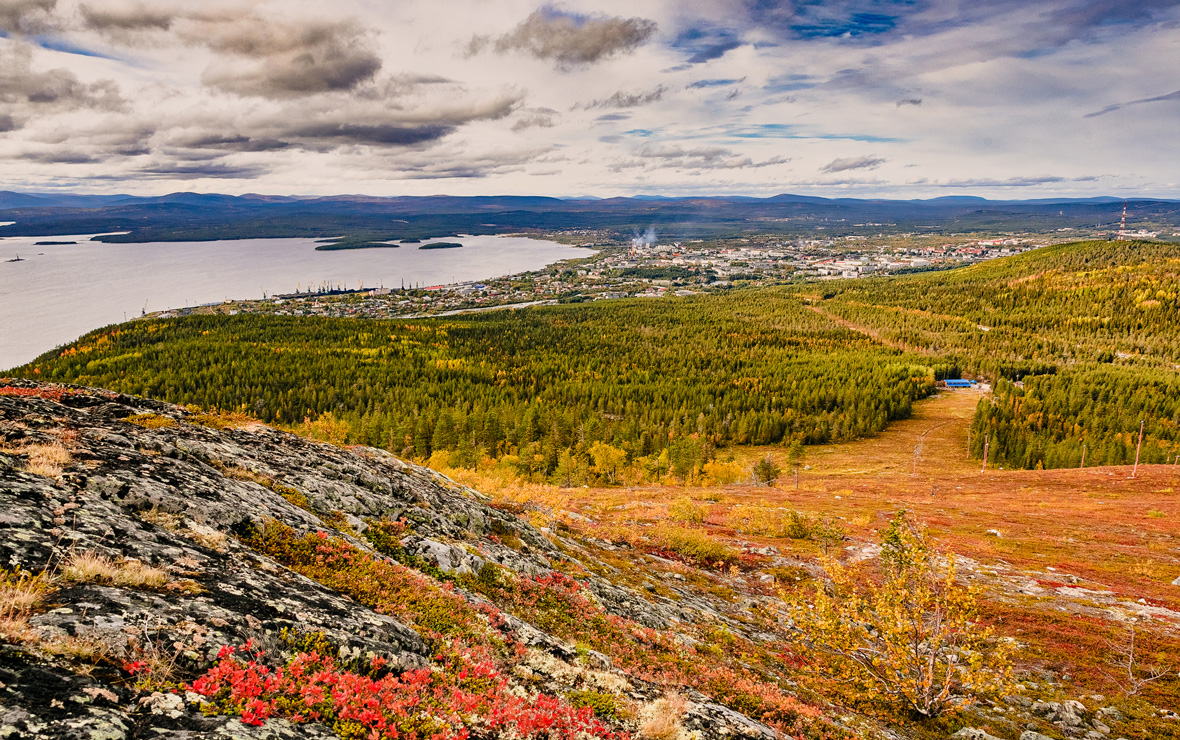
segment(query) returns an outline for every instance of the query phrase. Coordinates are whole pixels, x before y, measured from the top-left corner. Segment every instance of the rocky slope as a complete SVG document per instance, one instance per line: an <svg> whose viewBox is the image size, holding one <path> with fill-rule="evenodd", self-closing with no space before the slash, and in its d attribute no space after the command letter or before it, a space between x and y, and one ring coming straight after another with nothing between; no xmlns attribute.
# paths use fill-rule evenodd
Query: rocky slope
<svg viewBox="0 0 1180 740"><path fill-rule="evenodd" d="M379 561L370 527L396 532L395 558L431 575L420 588L459 595L488 615L480 639L500 650L499 669L516 695L581 696L583 705L596 705L605 734L669 720L668 738L695 731L702 737L776 737L772 729L685 686L682 698L662 699L667 689L613 665L608 656L536 628L469 588L482 575L544 583L560 561L562 570L578 569L578 592L604 621L640 633L644 627L674 636L677 623L699 621L701 609L720 622L740 623L702 600L672 598L611 583L577 564L578 544L532 526L436 473L371 449L341 449L263 427L190 413L176 406L100 391L4 380L0 385L0 568L7 569L10 596L24 575L43 573L37 605L25 608L9 599L0 647L0 738L358 737L341 724L292 721L279 716L243 723L239 711L220 711L186 685L219 663L224 646L252 645L275 667L312 643L344 665L379 657L397 672L426 667L438 672L439 639L408 623L398 606L365 599L363 592L327 587L332 575L308 577L315 565L298 566L265 543L264 529L280 522L285 543L313 534L350 553Z"/></svg>
<svg viewBox="0 0 1180 740"><path fill-rule="evenodd" d="M1025 667L1011 691L947 722L919 723L853 714L799 688L774 581L817 572L814 563L759 546L719 566L694 567L669 552L635 549L570 511L562 519L499 505L439 474L377 450L324 445L236 417L194 412L164 403L92 389L0 379L0 738L413 738L786 738L836 740L849 738L1009 740L1081 739L1176 737L1172 711L1149 708L1154 717L1127 717L1100 694L1067 695L1060 676L1042 666ZM844 548L850 560L876 557L879 547L857 542ZM968 579L985 572L964 560Z"/></svg>

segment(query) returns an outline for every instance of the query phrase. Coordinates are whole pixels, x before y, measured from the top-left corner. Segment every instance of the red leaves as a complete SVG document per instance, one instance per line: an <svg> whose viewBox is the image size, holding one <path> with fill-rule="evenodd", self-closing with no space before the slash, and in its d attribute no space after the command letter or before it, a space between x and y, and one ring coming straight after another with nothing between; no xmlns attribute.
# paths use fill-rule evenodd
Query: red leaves
<svg viewBox="0 0 1180 740"><path fill-rule="evenodd" d="M151 671L147 664L143 661L135 660L137 661L124 662L122 666L123 670L133 676L141 673L147 673Z"/></svg>
<svg viewBox="0 0 1180 740"><path fill-rule="evenodd" d="M556 696L539 695L527 698L511 691L507 679L489 660L479 661L464 653L453 657L464 664L458 672L421 669L377 679L338 669L332 658L312 653L297 654L285 667L274 669L235 655L234 648L222 647L219 663L194 682L189 689L207 698L215 710L238 715L245 724L259 725L271 716L285 716L292 721L357 722L376 740L466 740L469 727L482 736L491 734L527 738L566 738L582 734L612 740L623 740L627 736L613 733L596 721L590 708L575 708Z"/></svg>
<svg viewBox="0 0 1180 740"><path fill-rule="evenodd" d="M23 397L28 397L39 398L56 401L60 401L64 396L69 395L74 392L69 389L54 386L38 387L22 387L4 386L0 388L0 396Z"/></svg>

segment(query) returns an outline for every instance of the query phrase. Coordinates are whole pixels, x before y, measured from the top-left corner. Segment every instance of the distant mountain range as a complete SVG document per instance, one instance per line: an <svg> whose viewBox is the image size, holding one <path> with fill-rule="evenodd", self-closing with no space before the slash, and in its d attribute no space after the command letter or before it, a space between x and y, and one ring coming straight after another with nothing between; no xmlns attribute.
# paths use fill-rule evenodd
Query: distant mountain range
<svg viewBox="0 0 1180 740"><path fill-rule="evenodd" d="M157 197L0 192L0 222L16 222L0 229L0 237L105 234L99 240L128 242L203 240L231 238L350 236L367 240L584 228L603 229L622 234L654 226L661 238L703 238L757 232L796 234L823 228L835 235L906 232L984 232L1078 227L1117 228L1124 200L1112 197L993 201L971 196L947 196L925 200L839 199L783 194L765 198L735 196L701 197L558 198L535 196L477 196L377 197L358 195L315 197L175 193ZM1129 201L1129 224L1180 226L1180 200L1134 199Z"/></svg>

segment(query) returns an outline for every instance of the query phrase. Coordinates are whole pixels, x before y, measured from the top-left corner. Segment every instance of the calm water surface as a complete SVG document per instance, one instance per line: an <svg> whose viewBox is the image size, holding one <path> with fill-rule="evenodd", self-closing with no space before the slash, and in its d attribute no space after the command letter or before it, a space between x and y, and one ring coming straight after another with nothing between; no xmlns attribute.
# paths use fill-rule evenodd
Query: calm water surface
<svg viewBox="0 0 1180 740"><path fill-rule="evenodd" d="M467 236L445 239L465 244L462 249L418 250L416 243L389 249L315 251L316 242L309 239L257 239L198 242L111 244L89 241L89 237L54 236L0 238L0 369L18 366L93 329L154 311L291 292L326 283L356 287L428 285L484 279L536 269L561 260L586 256L588 251L545 241L513 237ZM33 246L37 241L77 241L75 245ZM23 261L8 262L19 254Z"/></svg>

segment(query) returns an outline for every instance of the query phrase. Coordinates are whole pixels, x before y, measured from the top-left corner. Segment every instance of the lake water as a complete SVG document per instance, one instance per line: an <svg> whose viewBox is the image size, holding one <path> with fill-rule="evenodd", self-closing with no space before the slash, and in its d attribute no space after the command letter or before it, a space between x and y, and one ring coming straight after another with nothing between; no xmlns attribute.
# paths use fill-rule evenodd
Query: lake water
<svg viewBox="0 0 1180 740"><path fill-rule="evenodd" d="M114 244L91 241L89 236L0 238L0 369L16 367L93 329L154 311L286 293L326 283L357 287L429 285L486 279L540 268L561 260L586 256L591 252L546 241L513 237L479 236L446 237L465 246L460 249L419 250L417 243L386 249L315 251L316 242L309 239L254 239L201 242ZM78 242L73 245L33 246L37 241ZM19 254L23 261L8 262Z"/></svg>

